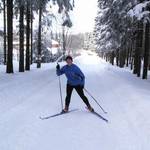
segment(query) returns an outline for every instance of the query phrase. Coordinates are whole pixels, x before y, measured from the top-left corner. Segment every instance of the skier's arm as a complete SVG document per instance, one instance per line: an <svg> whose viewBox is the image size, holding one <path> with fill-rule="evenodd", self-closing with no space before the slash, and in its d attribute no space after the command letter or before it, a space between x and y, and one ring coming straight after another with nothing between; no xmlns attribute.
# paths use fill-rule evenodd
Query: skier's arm
<svg viewBox="0 0 150 150"><path fill-rule="evenodd" d="M59 68L56 69L56 74L59 76L65 73L65 67L64 65L61 69Z"/></svg>

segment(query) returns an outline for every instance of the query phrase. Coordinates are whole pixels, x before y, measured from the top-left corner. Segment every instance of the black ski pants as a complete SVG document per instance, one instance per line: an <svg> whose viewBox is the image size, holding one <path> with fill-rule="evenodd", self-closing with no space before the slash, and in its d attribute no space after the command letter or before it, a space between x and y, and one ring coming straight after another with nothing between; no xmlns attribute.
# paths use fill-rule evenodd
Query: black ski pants
<svg viewBox="0 0 150 150"><path fill-rule="evenodd" d="M80 85L74 86L67 84L66 89L66 93L67 93L65 101L65 106L68 107L69 107L70 102L73 89L75 88L75 90L76 90L78 94L86 105L87 107L91 107L90 106L89 102L86 96L84 95L83 86Z"/></svg>

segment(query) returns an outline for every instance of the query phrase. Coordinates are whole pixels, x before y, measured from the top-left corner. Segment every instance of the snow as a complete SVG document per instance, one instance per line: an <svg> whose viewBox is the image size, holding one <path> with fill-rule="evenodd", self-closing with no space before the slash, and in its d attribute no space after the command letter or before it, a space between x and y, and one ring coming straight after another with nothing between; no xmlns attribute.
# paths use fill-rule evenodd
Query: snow
<svg viewBox="0 0 150 150"><path fill-rule="evenodd" d="M150 12L148 11L144 11L143 13L143 8L147 7L146 6L150 4L150 1L148 1L146 2L140 3L138 4L132 9L128 12L128 15L131 17L135 17L139 20L140 20L145 16L149 15Z"/></svg>
<svg viewBox="0 0 150 150"><path fill-rule="evenodd" d="M45 116L55 114L61 110L58 82L58 78L56 77L55 70L56 63L42 65L42 69L36 69L34 64L32 67L30 72L20 73L16 71L12 76L4 73L4 68L0 67L0 128L0 149L3 150L60 150L96 150L100 149L107 150L148 150L150 147L149 139L150 135L150 121L149 117L150 111L149 107L150 105L150 82L146 80L142 80L132 75L128 69L121 69L108 64L92 52L87 52L83 51L80 56L75 58L74 63L78 64L86 75L86 87L105 109L109 113L105 116L102 112L92 99L86 94L95 110L105 117L109 119L109 123L108 124L86 111L85 106L75 91L73 94L70 109L78 108L78 111L51 119L43 121L39 119L39 116ZM61 77L62 84L63 98L65 97L65 92L66 80L65 75Z"/></svg>

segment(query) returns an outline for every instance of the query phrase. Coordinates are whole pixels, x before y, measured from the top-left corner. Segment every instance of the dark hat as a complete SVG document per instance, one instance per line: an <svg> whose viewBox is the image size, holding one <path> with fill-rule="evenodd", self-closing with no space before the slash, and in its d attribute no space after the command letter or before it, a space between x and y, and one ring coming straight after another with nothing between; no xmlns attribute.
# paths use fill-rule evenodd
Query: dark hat
<svg viewBox="0 0 150 150"><path fill-rule="evenodd" d="M66 56L65 60L69 59L73 61L73 58L69 55L67 56Z"/></svg>

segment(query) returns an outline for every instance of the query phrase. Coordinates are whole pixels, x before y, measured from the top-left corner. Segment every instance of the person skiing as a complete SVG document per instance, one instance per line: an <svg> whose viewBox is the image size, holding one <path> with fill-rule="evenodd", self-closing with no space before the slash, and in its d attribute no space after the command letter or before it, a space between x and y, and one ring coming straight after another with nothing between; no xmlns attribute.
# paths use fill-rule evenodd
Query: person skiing
<svg viewBox="0 0 150 150"><path fill-rule="evenodd" d="M65 108L61 111L66 112L68 112L69 108L69 106L70 102L73 89L75 89L76 90L78 94L86 105L89 111L93 112L94 110L91 106L87 98L84 94L84 90L83 92L85 81L85 77L84 75L78 66L73 63L73 58L71 56L67 56L65 60L67 64L61 68L59 64L57 64L56 69L56 74L59 76L65 74L67 78L66 93L65 104Z"/></svg>

